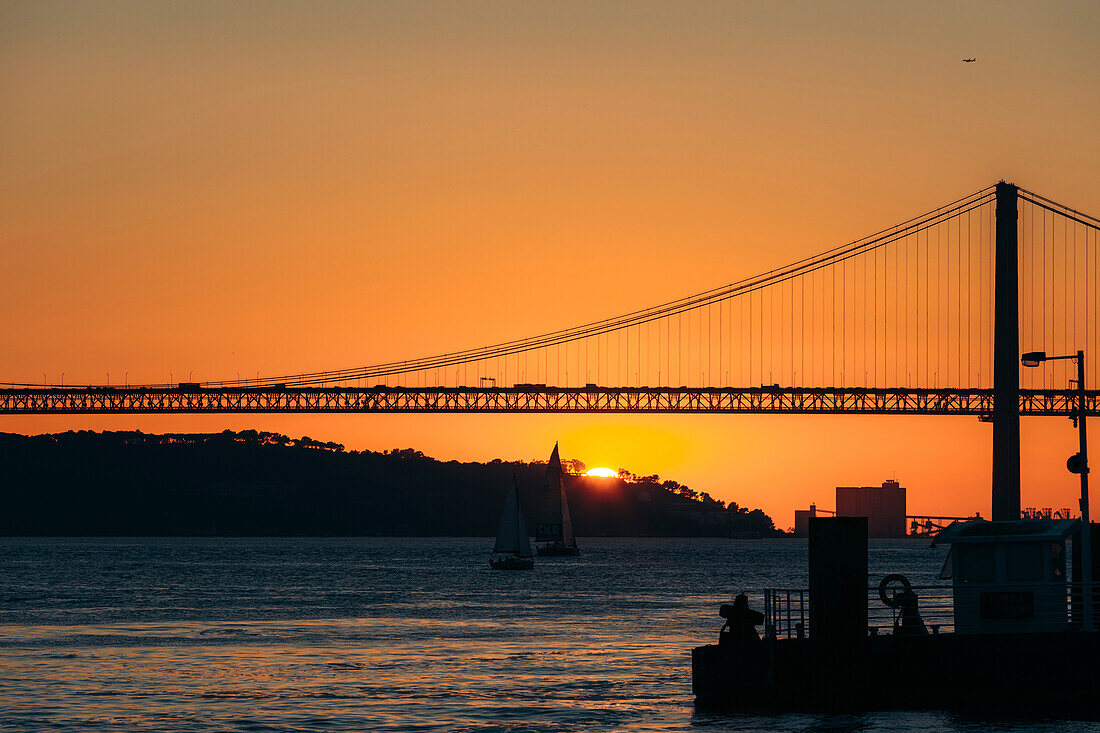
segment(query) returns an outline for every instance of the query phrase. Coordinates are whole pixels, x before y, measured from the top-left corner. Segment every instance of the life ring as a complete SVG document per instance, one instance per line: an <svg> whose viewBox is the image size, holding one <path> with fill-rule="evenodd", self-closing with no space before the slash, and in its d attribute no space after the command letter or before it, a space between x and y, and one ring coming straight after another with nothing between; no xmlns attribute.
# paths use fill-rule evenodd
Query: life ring
<svg viewBox="0 0 1100 733"><path fill-rule="evenodd" d="M891 583L898 582L902 587L902 592L911 592L911 585L907 578L903 575L898 573L892 573L886 575L879 584L878 590L881 601L887 606L893 608L899 605L896 592L892 595L888 595L887 592Z"/></svg>

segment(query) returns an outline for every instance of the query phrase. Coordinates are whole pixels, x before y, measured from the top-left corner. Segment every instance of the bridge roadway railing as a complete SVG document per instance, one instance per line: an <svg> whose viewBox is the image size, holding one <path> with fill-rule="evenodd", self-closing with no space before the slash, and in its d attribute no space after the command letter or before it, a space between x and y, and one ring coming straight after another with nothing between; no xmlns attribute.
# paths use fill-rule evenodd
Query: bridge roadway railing
<svg viewBox="0 0 1100 733"><path fill-rule="evenodd" d="M769 387L739 388L611 388L607 387L559 388L537 385L517 387L383 387L361 388L334 387L222 388L146 388L142 387L32 388L0 389L0 414L286 413L731 413L969 415L989 418L994 407L992 389L825 388L791 388ZM1069 416L1074 409L1076 393L1071 390L1021 390L1020 413L1029 416ZM1100 389L1086 392L1088 415L1100 415Z"/></svg>

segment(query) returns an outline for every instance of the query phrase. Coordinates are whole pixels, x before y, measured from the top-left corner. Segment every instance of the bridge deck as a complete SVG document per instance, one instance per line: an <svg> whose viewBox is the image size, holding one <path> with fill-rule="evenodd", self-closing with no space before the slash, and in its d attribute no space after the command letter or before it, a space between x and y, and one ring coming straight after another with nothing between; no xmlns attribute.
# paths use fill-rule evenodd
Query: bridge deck
<svg viewBox="0 0 1100 733"><path fill-rule="evenodd" d="M233 388L199 389L109 387L0 389L0 414L292 413L733 413L973 415L988 418L993 410L993 393L990 389L820 388L561 388L547 387L456 388L368 387L364 388ZM1021 390L1020 414L1031 416L1069 416L1075 405L1075 393L1071 390ZM1090 390L1086 395L1088 415L1100 415L1100 390Z"/></svg>

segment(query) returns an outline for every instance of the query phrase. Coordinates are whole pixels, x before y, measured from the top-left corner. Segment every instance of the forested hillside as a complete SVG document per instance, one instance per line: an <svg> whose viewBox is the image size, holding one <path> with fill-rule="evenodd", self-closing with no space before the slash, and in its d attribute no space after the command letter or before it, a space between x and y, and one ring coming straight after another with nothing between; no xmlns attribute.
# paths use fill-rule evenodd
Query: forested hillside
<svg viewBox="0 0 1100 733"><path fill-rule="evenodd" d="M0 535L417 535L494 536L506 489L515 474L528 527L535 526L535 497L545 474L545 463L506 462L474 463L440 462L413 450L347 452L342 446L268 433L228 431L216 434L149 435L138 432L75 432L37 436L0 434L0 457L3 479ZM599 479L571 474L566 483L576 532L579 536L725 536L733 532L775 533L772 520L761 511L725 505L676 482L624 474L621 478Z"/></svg>

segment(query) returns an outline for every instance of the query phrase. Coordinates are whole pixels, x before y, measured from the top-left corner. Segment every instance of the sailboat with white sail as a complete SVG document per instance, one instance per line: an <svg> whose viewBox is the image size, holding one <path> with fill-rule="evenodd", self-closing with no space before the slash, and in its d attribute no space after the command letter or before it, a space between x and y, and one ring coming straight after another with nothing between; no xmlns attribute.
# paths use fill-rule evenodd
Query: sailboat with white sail
<svg viewBox="0 0 1100 733"><path fill-rule="evenodd" d="M543 556L574 556L579 554L574 534L564 483L564 477L559 456L559 449L556 443L549 461L540 497L540 511L538 523L536 527L536 542L547 543L538 547L538 555Z"/></svg>
<svg viewBox="0 0 1100 733"><path fill-rule="evenodd" d="M506 497L494 549L498 556L490 559L490 565L493 569L510 570L533 569L533 553L519 500L517 483L514 477Z"/></svg>

